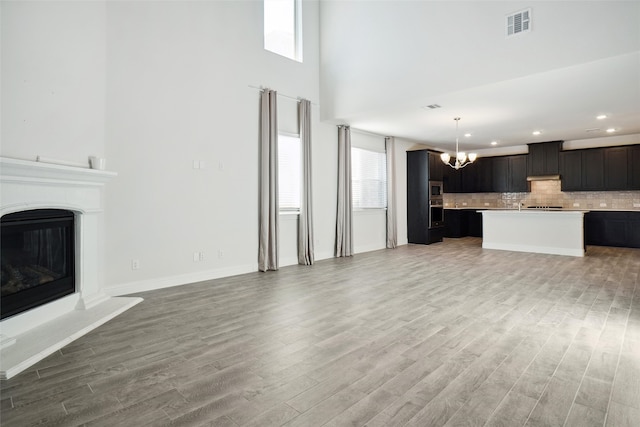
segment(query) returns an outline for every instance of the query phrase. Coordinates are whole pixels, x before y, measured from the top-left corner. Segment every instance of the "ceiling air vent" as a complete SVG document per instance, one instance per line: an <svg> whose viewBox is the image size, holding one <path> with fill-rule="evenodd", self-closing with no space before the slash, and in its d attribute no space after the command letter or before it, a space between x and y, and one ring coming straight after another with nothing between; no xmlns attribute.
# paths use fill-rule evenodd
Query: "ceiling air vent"
<svg viewBox="0 0 640 427"><path fill-rule="evenodd" d="M512 36L520 33L529 32L531 28L531 9L527 9L508 15L506 18L506 36Z"/></svg>
<svg viewBox="0 0 640 427"><path fill-rule="evenodd" d="M432 104L425 106L422 108L427 109L436 109L441 108L441 106L437 104Z"/></svg>

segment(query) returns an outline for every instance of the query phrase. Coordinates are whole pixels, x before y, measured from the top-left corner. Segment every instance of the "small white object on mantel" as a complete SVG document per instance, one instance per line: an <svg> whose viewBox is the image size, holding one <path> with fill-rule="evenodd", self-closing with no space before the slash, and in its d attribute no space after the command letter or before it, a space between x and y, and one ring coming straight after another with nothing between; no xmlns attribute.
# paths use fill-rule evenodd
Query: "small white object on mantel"
<svg viewBox="0 0 640 427"><path fill-rule="evenodd" d="M483 248L492 249L583 257L585 253L584 232L584 214L589 211L565 210L482 210L483 230Z"/></svg>

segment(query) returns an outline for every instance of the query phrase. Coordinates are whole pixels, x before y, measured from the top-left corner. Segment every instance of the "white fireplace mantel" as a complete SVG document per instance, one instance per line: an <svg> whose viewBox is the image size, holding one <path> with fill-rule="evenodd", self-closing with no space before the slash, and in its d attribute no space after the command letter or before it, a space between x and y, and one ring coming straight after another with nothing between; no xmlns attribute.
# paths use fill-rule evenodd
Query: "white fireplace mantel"
<svg viewBox="0 0 640 427"><path fill-rule="evenodd" d="M0 321L0 336L2 343L0 354L0 378L10 378L77 338L143 300L139 298L111 298L104 293L102 279L104 275L103 249L104 245L103 226L103 188L108 181L118 175L114 172L0 157L0 215L27 210L52 208L65 209L75 212L76 221L76 293Z"/></svg>

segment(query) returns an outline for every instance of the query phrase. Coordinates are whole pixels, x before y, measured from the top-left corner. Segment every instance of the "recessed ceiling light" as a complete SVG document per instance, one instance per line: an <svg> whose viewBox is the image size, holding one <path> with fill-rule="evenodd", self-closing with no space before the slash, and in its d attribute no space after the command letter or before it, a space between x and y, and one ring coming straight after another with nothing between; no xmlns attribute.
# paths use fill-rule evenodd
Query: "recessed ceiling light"
<svg viewBox="0 0 640 427"><path fill-rule="evenodd" d="M596 116L597 119L600 120L607 118L607 115L604 114Z"/></svg>
<svg viewBox="0 0 640 427"><path fill-rule="evenodd" d="M497 141L492 141L490 144L493 146L497 145L498 144Z"/></svg>
<svg viewBox="0 0 640 427"><path fill-rule="evenodd" d="M471 133L465 133L464 136L467 137L471 137Z"/></svg>
<svg viewBox="0 0 640 427"><path fill-rule="evenodd" d="M616 129L612 128L610 128L605 131L608 133L612 133L616 131Z"/></svg>
<svg viewBox="0 0 640 427"><path fill-rule="evenodd" d="M533 131L532 134L537 136L538 135L542 134L541 133L541 131Z"/></svg>

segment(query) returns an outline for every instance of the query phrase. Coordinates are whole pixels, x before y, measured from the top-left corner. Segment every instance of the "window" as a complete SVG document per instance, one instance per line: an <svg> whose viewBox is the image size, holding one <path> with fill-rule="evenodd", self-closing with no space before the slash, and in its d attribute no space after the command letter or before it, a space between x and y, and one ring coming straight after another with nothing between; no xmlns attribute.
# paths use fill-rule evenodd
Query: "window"
<svg viewBox="0 0 640 427"><path fill-rule="evenodd" d="M264 0L264 47L265 49L288 58L302 62L301 13L301 0Z"/></svg>
<svg viewBox="0 0 640 427"><path fill-rule="evenodd" d="M352 187L353 207L357 209L377 208L380 209L387 207L386 153L373 151L360 148L352 147L351 151L352 161Z"/></svg>
<svg viewBox="0 0 640 427"><path fill-rule="evenodd" d="M279 134L278 139L278 175L279 207L280 211L297 211L300 209L301 179L301 145L300 138Z"/></svg>

